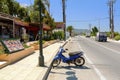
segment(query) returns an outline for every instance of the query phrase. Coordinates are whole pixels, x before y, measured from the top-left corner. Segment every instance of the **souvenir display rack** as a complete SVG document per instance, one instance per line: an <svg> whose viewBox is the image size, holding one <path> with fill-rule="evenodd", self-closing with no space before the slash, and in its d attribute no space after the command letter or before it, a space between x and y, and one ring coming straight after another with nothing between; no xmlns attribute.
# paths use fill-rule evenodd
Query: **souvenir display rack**
<svg viewBox="0 0 120 80"><path fill-rule="evenodd" d="M24 48L21 42L19 41L21 40L15 39L3 39L5 40L1 40L1 42L3 45L5 49L5 52L10 53L16 52L24 49Z"/></svg>

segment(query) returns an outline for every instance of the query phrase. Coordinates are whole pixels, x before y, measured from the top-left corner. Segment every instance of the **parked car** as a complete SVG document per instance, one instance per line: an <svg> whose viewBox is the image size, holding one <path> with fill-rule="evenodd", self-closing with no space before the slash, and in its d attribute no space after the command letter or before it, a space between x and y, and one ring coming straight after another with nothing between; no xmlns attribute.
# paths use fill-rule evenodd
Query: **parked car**
<svg viewBox="0 0 120 80"><path fill-rule="evenodd" d="M86 36L85 34L86 37L90 37L90 32L86 32Z"/></svg>
<svg viewBox="0 0 120 80"><path fill-rule="evenodd" d="M106 42L107 40L107 36L106 32L98 32L95 39L98 41L102 41Z"/></svg>

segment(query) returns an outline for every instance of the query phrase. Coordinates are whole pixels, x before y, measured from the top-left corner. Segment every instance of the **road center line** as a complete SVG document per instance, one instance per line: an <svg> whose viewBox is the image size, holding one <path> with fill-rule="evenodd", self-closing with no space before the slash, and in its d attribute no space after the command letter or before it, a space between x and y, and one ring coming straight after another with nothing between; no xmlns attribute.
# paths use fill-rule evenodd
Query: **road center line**
<svg viewBox="0 0 120 80"><path fill-rule="evenodd" d="M100 80L106 80L106 79L96 67L97 66L93 65L93 63L86 55L85 53L84 55L85 57L88 62L88 63L92 64L92 66L95 71L100 78ZM79 44L79 48L83 51L80 45Z"/></svg>

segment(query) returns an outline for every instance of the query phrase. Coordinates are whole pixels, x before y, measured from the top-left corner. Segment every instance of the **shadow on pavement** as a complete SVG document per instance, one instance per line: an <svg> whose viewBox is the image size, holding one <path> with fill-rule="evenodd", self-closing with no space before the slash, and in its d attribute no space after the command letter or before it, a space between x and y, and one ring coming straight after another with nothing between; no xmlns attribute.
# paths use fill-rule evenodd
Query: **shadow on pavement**
<svg viewBox="0 0 120 80"><path fill-rule="evenodd" d="M67 71L66 74L69 75L66 79L67 80L78 80L78 79L75 74L75 72L71 71Z"/></svg>
<svg viewBox="0 0 120 80"><path fill-rule="evenodd" d="M60 66L53 68L56 69L55 71L53 70L49 73L54 74L66 75L66 79L64 80L78 80L78 79L74 70L75 69L81 70L79 69L83 70L90 69L92 69L86 66ZM65 71L61 72L61 70L59 69L64 69L62 70L67 69ZM60 70L60 71L59 72L59 70Z"/></svg>
<svg viewBox="0 0 120 80"><path fill-rule="evenodd" d="M67 69L71 70L71 68L78 69L91 69L89 67L85 66L57 66L59 67L55 67L55 69L64 69L62 68Z"/></svg>

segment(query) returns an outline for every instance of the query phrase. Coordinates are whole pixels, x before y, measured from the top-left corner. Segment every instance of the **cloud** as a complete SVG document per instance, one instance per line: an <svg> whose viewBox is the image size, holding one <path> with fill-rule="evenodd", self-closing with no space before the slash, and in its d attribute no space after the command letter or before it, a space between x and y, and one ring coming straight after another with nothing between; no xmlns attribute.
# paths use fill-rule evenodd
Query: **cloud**
<svg viewBox="0 0 120 80"><path fill-rule="evenodd" d="M28 5L30 4L21 3L20 2L20 6L25 7L25 8L31 5Z"/></svg>

